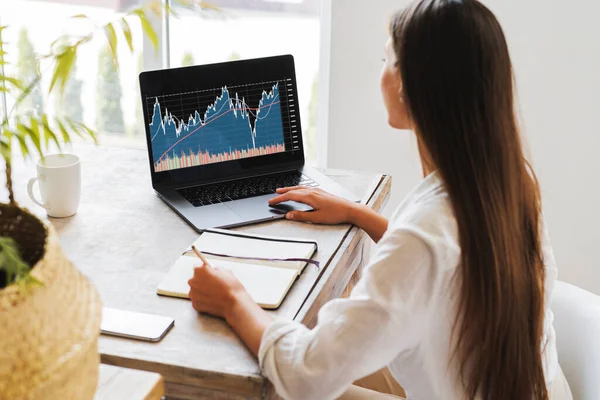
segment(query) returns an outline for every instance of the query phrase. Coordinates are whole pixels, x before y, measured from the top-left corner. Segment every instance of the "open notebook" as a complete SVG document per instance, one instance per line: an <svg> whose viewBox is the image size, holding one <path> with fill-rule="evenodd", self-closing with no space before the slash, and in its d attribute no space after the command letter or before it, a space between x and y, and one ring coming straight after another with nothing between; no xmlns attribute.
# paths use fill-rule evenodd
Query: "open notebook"
<svg viewBox="0 0 600 400"><path fill-rule="evenodd" d="M279 238L270 236L253 235L217 229L205 231L193 244L206 258L211 265L228 269L238 278L255 301L262 307L268 309L278 308L295 280L302 272L307 264L311 263L319 266L317 262L311 259L317 249L317 242L298 239ZM157 293L161 295L184 298L188 298L189 288L188 281L193 275L194 267L202 263L193 252L190 248L178 259L157 289Z"/></svg>

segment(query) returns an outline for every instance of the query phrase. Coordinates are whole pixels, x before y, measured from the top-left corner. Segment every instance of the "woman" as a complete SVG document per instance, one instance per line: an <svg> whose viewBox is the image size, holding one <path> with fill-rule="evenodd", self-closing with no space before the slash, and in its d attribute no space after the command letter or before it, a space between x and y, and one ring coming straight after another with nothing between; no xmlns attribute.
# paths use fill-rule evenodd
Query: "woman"
<svg viewBox="0 0 600 400"><path fill-rule="evenodd" d="M389 222L364 206L352 204L316 189L282 188L272 204L290 200L305 202L316 210L310 213L294 212L287 215L289 219L331 224L349 222L365 230L378 245L376 254L349 298L332 300L320 310L317 326L311 330L295 322L275 321L254 303L231 273L206 266L197 268L189 286L194 309L224 318L258 357L264 373L284 399L373 398L374 393L351 387L351 383L388 365L394 379L404 387L409 399L571 399L570 391L558 364L549 298L556 276L556 264L541 220L539 190L535 177L524 158L515 113L511 62L502 29L491 12L476 0L421 0L394 16L381 79L381 88L391 127L415 131L425 179L404 200Z"/></svg>

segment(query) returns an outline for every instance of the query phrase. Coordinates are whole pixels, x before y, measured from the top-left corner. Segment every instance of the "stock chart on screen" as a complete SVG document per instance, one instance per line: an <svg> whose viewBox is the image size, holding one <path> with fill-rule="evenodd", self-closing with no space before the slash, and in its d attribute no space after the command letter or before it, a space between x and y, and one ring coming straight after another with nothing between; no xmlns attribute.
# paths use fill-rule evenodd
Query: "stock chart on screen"
<svg viewBox="0 0 600 400"><path fill-rule="evenodd" d="M209 89L164 95L146 97L149 118L149 128L153 157L154 171L158 172L285 152L291 145L285 141L284 128L293 128L295 121L289 111L288 84L286 79L281 80L240 85L225 86Z"/></svg>

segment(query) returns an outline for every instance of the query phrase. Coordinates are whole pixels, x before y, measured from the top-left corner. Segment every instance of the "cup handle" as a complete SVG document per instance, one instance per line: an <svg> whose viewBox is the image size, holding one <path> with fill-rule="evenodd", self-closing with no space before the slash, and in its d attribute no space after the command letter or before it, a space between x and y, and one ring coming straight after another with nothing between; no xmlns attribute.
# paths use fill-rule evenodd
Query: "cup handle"
<svg viewBox="0 0 600 400"><path fill-rule="evenodd" d="M36 181L38 181L38 177L34 177L29 180L28 185L28 194L31 200L38 205L46 209L49 209L48 205L42 203L37 200L33 192L33 187Z"/></svg>

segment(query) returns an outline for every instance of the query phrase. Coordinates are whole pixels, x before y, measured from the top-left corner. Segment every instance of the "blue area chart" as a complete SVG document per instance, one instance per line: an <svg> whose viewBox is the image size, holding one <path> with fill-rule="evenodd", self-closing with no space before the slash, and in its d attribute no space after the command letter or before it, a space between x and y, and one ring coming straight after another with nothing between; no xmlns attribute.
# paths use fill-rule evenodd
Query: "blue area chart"
<svg viewBox="0 0 600 400"><path fill-rule="evenodd" d="M221 93L212 104L208 105L203 117L197 109L185 121L181 121L166 108L162 111L159 96L155 98L151 122L149 126L150 130L154 167L157 172L243 158L272 154L285 151L283 127L278 83L263 91L259 102L254 108L247 104L245 99L236 93L231 94L227 87L220 88Z"/></svg>

